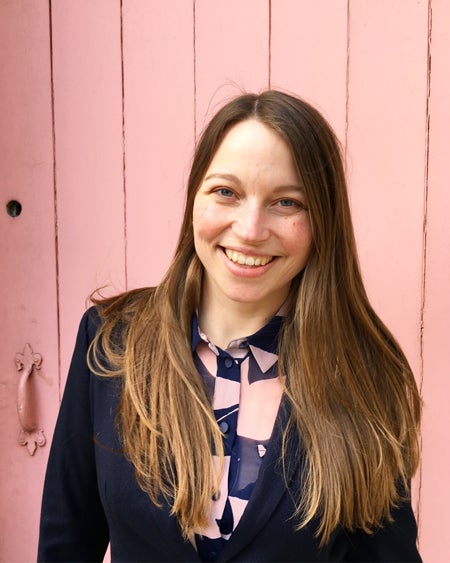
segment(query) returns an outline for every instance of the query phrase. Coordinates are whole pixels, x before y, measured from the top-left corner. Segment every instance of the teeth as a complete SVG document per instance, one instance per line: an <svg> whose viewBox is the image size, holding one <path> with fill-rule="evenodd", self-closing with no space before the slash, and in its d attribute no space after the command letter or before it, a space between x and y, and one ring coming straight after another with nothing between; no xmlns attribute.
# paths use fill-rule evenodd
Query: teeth
<svg viewBox="0 0 450 563"><path fill-rule="evenodd" d="M230 260L241 265L252 266L263 266L270 262L274 258L271 256L265 256L263 257L259 256L253 257L255 256L247 256L231 250L225 248L225 253Z"/></svg>

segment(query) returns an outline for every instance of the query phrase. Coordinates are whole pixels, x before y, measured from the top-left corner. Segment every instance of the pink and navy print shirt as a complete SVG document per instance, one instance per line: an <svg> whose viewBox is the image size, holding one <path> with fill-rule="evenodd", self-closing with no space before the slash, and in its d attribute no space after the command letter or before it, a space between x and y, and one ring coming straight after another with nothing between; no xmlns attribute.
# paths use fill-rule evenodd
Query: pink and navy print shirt
<svg viewBox="0 0 450 563"><path fill-rule="evenodd" d="M282 383L278 377L277 362L278 338L284 312L283 307L266 325L253 335L231 341L225 350L216 347L199 328L196 316L193 320L192 347L194 361L201 376L213 407L215 416L223 435L225 458L219 493L213 501L208 527L195 535L195 545L202 561L215 561L238 524L252 493L270 439L282 396Z"/></svg>

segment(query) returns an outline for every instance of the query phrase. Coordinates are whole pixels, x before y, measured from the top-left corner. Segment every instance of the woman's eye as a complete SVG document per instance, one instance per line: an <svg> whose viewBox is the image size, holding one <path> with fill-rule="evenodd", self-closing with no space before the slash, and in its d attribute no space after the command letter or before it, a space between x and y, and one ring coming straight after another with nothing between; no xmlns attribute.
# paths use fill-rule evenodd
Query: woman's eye
<svg viewBox="0 0 450 563"><path fill-rule="evenodd" d="M275 208L278 212L283 213L296 213L303 210L307 209L305 204L300 201L287 198L279 200L275 202Z"/></svg>
<svg viewBox="0 0 450 563"><path fill-rule="evenodd" d="M289 208L292 207L300 207L300 204L295 201L288 199L284 199L280 200L276 203L281 207Z"/></svg>
<svg viewBox="0 0 450 563"><path fill-rule="evenodd" d="M215 192L224 197L231 197L234 195L232 191L226 188L220 188L216 190L217 191Z"/></svg>

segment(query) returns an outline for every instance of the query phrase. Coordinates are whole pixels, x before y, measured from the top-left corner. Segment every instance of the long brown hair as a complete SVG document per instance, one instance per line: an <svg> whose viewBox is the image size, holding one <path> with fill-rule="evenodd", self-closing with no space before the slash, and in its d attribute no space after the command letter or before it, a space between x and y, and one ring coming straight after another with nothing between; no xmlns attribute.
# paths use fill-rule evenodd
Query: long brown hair
<svg viewBox="0 0 450 563"><path fill-rule="evenodd" d="M329 124L312 106L297 98L275 90L258 94L244 94L225 105L210 122L197 145L189 178L184 218L174 259L160 286L137 290L106 300L95 300L104 320L92 348L91 365L101 374L122 376L122 394L117 420L125 454L134 465L138 482L155 503L168 499L186 537L206 526L213 491L217 490L219 478L212 465L211 446L223 457L222 438L193 360L191 349L191 322L200 301L203 269L194 249L192 218L194 198L217 148L232 125L247 119L257 119L280 134L289 144L305 191L313 234L313 248L305 269L293 283L293 307L282 328L279 353L279 373L287 375L285 394L290 404L290 420L284 432L281 460L286 458L290 435L300 434L304 451L302 496L297 501L297 525L301 527L318 518L318 534L324 544L337 526L368 531L390 517L390 510L401 501L419 461L418 433L421 405L413 375L400 346L369 305L360 274L339 144Z"/></svg>

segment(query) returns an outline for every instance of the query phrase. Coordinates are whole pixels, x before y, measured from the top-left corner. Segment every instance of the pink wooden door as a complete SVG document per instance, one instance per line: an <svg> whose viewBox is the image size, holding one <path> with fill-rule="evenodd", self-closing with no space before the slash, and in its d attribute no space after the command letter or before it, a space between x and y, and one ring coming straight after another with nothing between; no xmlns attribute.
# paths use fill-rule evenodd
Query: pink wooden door
<svg viewBox="0 0 450 563"><path fill-rule="evenodd" d="M0 351L1 373L0 401L1 408L0 443L1 450L0 477L0 556L2 561L27 561L35 557L37 533L36 522L48 449L59 401L57 265L55 249L55 222L52 126L51 79L48 14L48 4L44 2L1 2L0 7L0 160L0 181L2 202L0 218L0 268L2 280L1 305L1 342ZM18 444L20 427L17 409L18 384L32 358L26 347L27 342L42 358L41 369L34 368L26 386L32 400L33 416L37 429L42 429L47 440L43 447L38 446L32 456L33 437L29 435L29 448ZM22 204L22 213L15 217L8 215L6 206L11 200ZM15 360L18 353L24 356L25 368L18 372ZM23 406L28 411L30 403Z"/></svg>
<svg viewBox="0 0 450 563"><path fill-rule="evenodd" d="M88 294L105 284L107 293L158 282L168 264L177 238L189 161L196 138L209 116L231 95L272 86L294 91L314 103L328 116L342 142L347 159L353 212L364 277L374 306L399 339L413 366L425 400L422 468L414 484L414 506L419 519L421 551L426 561L440 561L450 550L447 510L450 499L448 480L450 457L442 445L447 443L450 351L444 336L450 332L450 253L448 132L450 128L449 3L445 0L128 0L6 0L0 3L0 265L2 276L0 346L1 373L0 562L31 561L35 559L40 498L48 449L78 325ZM26 343L43 359L39 370L35 364L27 383L37 429L42 429L48 442L35 448L18 445L20 426L16 398L21 374L16 364L16 353L33 359ZM12 200L23 205L20 215L13 217L6 210Z"/></svg>

